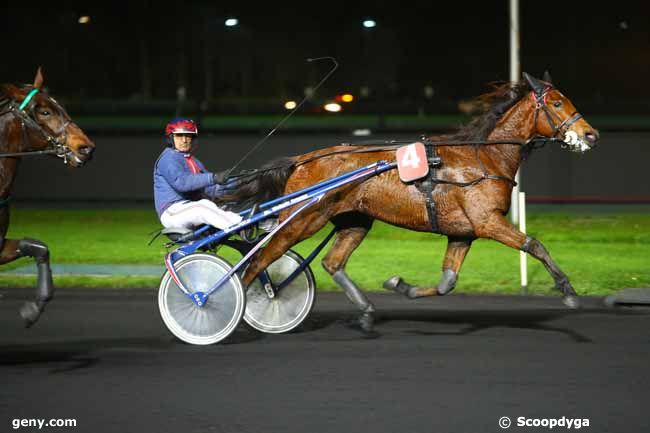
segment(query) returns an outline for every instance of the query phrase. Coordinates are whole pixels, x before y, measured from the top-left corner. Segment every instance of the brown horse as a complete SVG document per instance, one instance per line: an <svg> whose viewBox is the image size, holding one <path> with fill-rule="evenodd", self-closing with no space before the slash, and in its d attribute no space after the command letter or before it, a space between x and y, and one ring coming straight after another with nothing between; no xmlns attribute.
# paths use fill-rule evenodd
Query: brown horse
<svg viewBox="0 0 650 433"><path fill-rule="evenodd" d="M392 277L383 284L385 288L394 290L411 298L446 294L455 287L461 266L474 240L478 238L493 239L515 249L524 251L541 261L553 278L557 289L563 293L565 305L576 308L579 304L577 296L567 277L555 263L539 241L524 234L511 225L505 216L509 209L514 177L522 159L533 148L523 145L531 138L540 136L554 138L569 150L581 152L594 147L599 138L598 132L578 114L572 102L552 85L548 76L543 82L524 73L524 82L496 86L494 91L477 99L484 112L453 135L430 137L442 162L436 169L432 198L437 212L429 212L426 198L415 182L405 183L401 181L396 170L388 171L360 183L348 185L329 193L318 203L309 208L279 231L249 266L243 278L244 286L250 284L257 274L295 244L313 235L329 221L335 225L336 239L322 263L325 269L361 311L359 323L364 331L372 330L374 306L344 271L350 256L367 234L375 219L416 231L433 231L447 236L448 244L442 267L442 278L435 287L413 287L398 277ZM357 146L336 146L288 159L289 163L271 172L264 172L248 185L241 188L227 200L248 199L253 191L258 191L258 198L270 191L290 193L321 181L380 160L395 161L395 149ZM290 213L290 208L279 215L280 221Z"/></svg>
<svg viewBox="0 0 650 433"><path fill-rule="evenodd" d="M54 290L49 262L49 251L46 243L33 239L5 239L9 224L9 208L8 203L12 186L20 158L29 155L50 154L62 158L65 164L74 167L81 167L91 158L95 145L71 119L63 107L43 90L43 75L39 67L32 85L17 86L10 84L0 84L0 264L4 264L25 256L33 257L37 263L38 273L36 301L25 303L20 312L27 326L34 324L38 319L46 304L51 298Z"/></svg>

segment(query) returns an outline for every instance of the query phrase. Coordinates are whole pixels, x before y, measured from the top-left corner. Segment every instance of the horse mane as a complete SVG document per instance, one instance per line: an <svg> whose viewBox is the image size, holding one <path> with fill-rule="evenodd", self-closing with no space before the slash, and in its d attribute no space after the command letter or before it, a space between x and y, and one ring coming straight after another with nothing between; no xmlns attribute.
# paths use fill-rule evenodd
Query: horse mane
<svg viewBox="0 0 650 433"><path fill-rule="evenodd" d="M479 108L480 114L474 118L471 122L463 126L456 132L447 136L451 140L463 141L478 140L476 141L486 140L488 136L494 129L498 121L503 114L525 96L530 90L529 84L520 82L521 83L492 83L493 90L492 91L479 96L471 101L470 104Z"/></svg>
<svg viewBox="0 0 650 433"><path fill-rule="evenodd" d="M32 88L34 88L30 85L26 84L22 85L18 85L10 83L0 83L0 94L7 96L14 92L18 90L27 91Z"/></svg>
<svg viewBox="0 0 650 433"><path fill-rule="evenodd" d="M295 166L296 162L293 158L287 157L280 157L267 162L258 169L249 171L245 171L229 179L226 184L223 193L214 201L218 204L228 205L229 208L240 210L248 208L255 204L267 201L281 196L284 192L285 185Z"/></svg>
<svg viewBox="0 0 650 433"><path fill-rule="evenodd" d="M10 98L10 94L9 89L16 86L12 86L14 85L4 83L0 83L0 99L5 100L3 99L8 99Z"/></svg>

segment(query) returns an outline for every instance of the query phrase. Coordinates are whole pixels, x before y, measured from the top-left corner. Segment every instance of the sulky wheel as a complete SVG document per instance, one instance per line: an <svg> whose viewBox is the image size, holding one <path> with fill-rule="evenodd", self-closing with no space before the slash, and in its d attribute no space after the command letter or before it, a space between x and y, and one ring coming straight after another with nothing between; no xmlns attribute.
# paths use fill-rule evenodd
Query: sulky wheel
<svg viewBox="0 0 650 433"><path fill-rule="evenodd" d="M216 343L228 337L235 329L241 320L245 307L246 301L242 284L238 276L233 275L218 289L207 298L204 305L199 307L179 288L167 270L161 280L158 299L159 307L162 318L169 330L177 337L183 341L191 344L204 345ZM204 253L195 253L182 258L176 262L175 269L183 285L191 292L207 292L233 267L221 257Z"/></svg>
<svg viewBox="0 0 650 433"><path fill-rule="evenodd" d="M310 312L314 304L316 285L312 270L308 266L300 272L290 284L283 288L272 298L267 295L259 278L254 280L246 290L246 308L244 316L244 320L255 329L267 333L285 333L300 325ZM266 270L272 282L277 286L287 278L304 260L301 256L289 249L286 253L270 265Z"/></svg>

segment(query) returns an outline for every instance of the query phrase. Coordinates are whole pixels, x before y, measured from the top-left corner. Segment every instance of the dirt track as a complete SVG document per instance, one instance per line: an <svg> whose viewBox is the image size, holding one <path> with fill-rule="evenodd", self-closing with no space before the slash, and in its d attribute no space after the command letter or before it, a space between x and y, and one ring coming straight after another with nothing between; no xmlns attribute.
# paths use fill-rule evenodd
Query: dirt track
<svg viewBox="0 0 650 433"><path fill-rule="evenodd" d="M515 432L517 417L589 419L589 432L647 431L650 425L646 410L650 395L650 311L646 309L605 310L599 297L586 299L583 311L564 310L558 298L454 295L445 298L410 301L391 294L370 294L379 309L378 338L369 339L345 325L354 311L342 293L319 293L316 308L301 331L284 335L262 335L242 325L225 343L201 348L180 343L169 334L158 314L154 291L61 290L36 327L24 331L17 315L18 306L30 292L0 290L0 431L12 431L13 418L75 418L77 428L52 428L48 431L101 432L310 432L365 432L410 433L503 431L498 425L499 417L510 416Z"/></svg>

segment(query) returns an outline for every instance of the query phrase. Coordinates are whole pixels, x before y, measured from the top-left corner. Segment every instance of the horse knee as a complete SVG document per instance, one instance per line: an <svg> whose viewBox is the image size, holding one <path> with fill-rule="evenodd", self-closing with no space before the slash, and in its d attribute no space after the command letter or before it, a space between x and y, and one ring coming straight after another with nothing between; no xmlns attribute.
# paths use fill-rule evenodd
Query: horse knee
<svg viewBox="0 0 650 433"><path fill-rule="evenodd" d="M528 236L526 236L525 240L521 247L520 246L520 250L524 252L532 255L541 245L535 238Z"/></svg>
<svg viewBox="0 0 650 433"><path fill-rule="evenodd" d="M548 256L548 252L541 242L536 239L532 237L527 236L524 242L520 248L520 250L529 254L535 257L541 257Z"/></svg>
<svg viewBox="0 0 650 433"><path fill-rule="evenodd" d="M18 252L23 256L34 257L37 263L47 263L49 260L49 250L46 244L41 241L33 239L26 238L18 241Z"/></svg>
<svg viewBox="0 0 650 433"><path fill-rule="evenodd" d="M332 275L337 271L339 270L339 266L337 266L337 264L332 261L327 259L327 257L321 261L321 263L322 267L326 270L325 271Z"/></svg>

